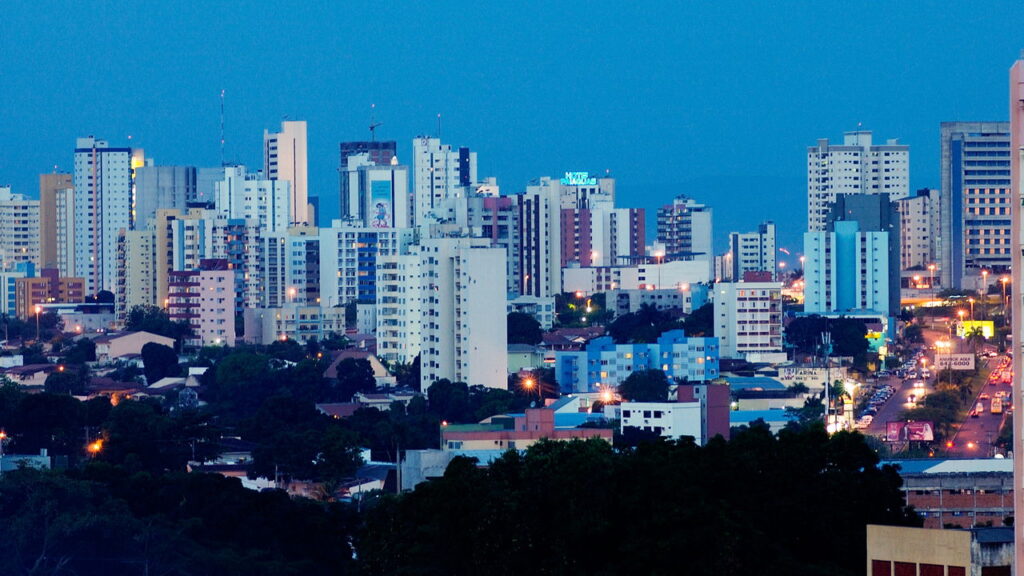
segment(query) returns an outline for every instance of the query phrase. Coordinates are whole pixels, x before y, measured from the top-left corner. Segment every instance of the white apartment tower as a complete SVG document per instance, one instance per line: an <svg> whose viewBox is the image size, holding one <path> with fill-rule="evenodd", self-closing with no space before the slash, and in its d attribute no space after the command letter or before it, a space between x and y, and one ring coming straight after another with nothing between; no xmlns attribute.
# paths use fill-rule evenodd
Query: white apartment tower
<svg viewBox="0 0 1024 576"><path fill-rule="evenodd" d="M845 132L843 145L831 145L828 139L820 139L817 145L807 148L808 232L823 231L832 206L838 194L870 194L889 193L891 200L896 201L909 196L909 146L899 144L897 139L889 139L885 145L873 145L871 131Z"/></svg>
<svg viewBox="0 0 1024 576"><path fill-rule="evenodd" d="M262 173L247 173L245 166L233 166L225 168L225 179L215 185L215 205L218 216L229 219L242 219L255 221L264 230L272 232L286 231L292 221L292 212L293 196L290 182L285 180L266 179Z"/></svg>
<svg viewBox="0 0 1024 576"><path fill-rule="evenodd" d="M770 221L766 221L758 226L758 231L746 233L731 233L729 237L731 258L730 269L726 277L735 281L742 280L745 272L769 272L774 275L776 268L776 225Z"/></svg>
<svg viewBox="0 0 1024 576"><path fill-rule="evenodd" d="M900 265L902 270L921 270L926 271L932 266L931 275L935 277L935 265L940 256L940 245L938 232L941 228L941 204L939 200L939 190L919 190L913 195L896 202L896 206L900 217Z"/></svg>
<svg viewBox="0 0 1024 576"><path fill-rule="evenodd" d="M377 310L376 321L377 353L379 357L390 362L411 363L421 351L422 338L423 294L419 246L410 246L408 254L383 255L377 258L376 281L376 300Z"/></svg>
<svg viewBox="0 0 1024 576"><path fill-rule="evenodd" d="M133 156L131 148L111 148L107 142L90 137L77 139L74 160L74 276L84 278L86 294L95 294L102 290L114 291L118 264L116 260L118 233L122 230L132 230L132 211L133 197L132 166Z"/></svg>
<svg viewBox="0 0 1024 576"><path fill-rule="evenodd" d="M506 283L504 249L491 247L489 238L435 238L423 240L421 245L422 309L421 390L426 391L436 381L443 378L464 383L503 389L507 387L507 338L506 309L503 303Z"/></svg>
<svg viewBox="0 0 1024 576"><path fill-rule="evenodd" d="M376 270L378 259L385 256L407 253L409 246L413 243L414 231L410 228L400 229L396 228L384 229L353 226L336 219L332 226L319 228L319 264L320 276L319 285L321 304L327 307L343 306L352 302L372 303L377 301Z"/></svg>
<svg viewBox="0 0 1024 576"><path fill-rule="evenodd" d="M287 224L302 224L309 223L307 160L307 125L305 121L282 121L281 132L275 133L264 130L264 173L269 180L289 182L292 194L289 200L288 214L291 219Z"/></svg>
<svg viewBox="0 0 1024 576"><path fill-rule="evenodd" d="M782 328L782 284L775 282L760 283L750 282L735 282L714 284L714 299L715 333L720 342L720 355L724 358L745 358L747 354L781 352L783 343Z"/></svg>
<svg viewBox="0 0 1024 576"><path fill-rule="evenodd" d="M40 202L36 200L29 200L20 194L12 194L10 187L0 187L0 267L5 269L17 262L32 262L37 268L41 267L40 258Z"/></svg>
<svg viewBox="0 0 1024 576"><path fill-rule="evenodd" d="M163 302L157 302L156 235L155 230L135 230L133 231L124 231L119 235L118 256L122 264L118 270L118 279L115 294L115 311L117 323L122 326L130 310L137 306L163 306Z"/></svg>
<svg viewBox="0 0 1024 576"><path fill-rule="evenodd" d="M522 286L519 294L544 298L553 296L561 292L562 277L561 270L561 253L562 247L560 217L560 198L561 190L558 182L544 176L537 184L528 186L524 194L515 197L518 202L518 215L520 239L518 269L520 273Z"/></svg>
<svg viewBox="0 0 1024 576"><path fill-rule="evenodd" d="M413 139L413 171L414 223L418 226L426 225L431 211L446 199L466 194L477 181L477 154L464 147L453 149L451 145L442 144L439 138L422 136Z"/></svg>

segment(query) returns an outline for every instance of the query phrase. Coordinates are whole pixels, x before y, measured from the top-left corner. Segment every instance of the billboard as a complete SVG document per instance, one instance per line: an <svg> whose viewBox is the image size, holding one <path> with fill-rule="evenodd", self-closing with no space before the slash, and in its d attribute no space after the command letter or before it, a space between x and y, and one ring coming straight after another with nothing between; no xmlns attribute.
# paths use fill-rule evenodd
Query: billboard
<svg viewBox="0 0 1024 576"><path fill-rule="evenodd" d="M890 442L913 441L920 441L929 442L934 441L933 423L928 421L920 422L913 421L905 422L886 422L886 441Z"/></svg>
<svg viewBox="0 0 1024 576"><path fill-rule="evenodd" d="M370 227L375 228L390 228L394 226L393 217L393 199L391 183L389 180L375 180L371 182L370 207L369 211L370 221Z"/></svg>
<svg viewBox="0 0 1024 576"><path fill-rule="evenodd" d="M935 367L939 369L966 370L975 370L975 356L972 354L937 354L935 358Z"/></svg>
<svg viewBox="0 0 1024 576"><path fill-rule="evenodd" d="M958 337L965 338L975 330L979 330L985 339L991 339L994 335L994 322L990 320L966 320L961 322L957 325L956 332Z"/></svg>

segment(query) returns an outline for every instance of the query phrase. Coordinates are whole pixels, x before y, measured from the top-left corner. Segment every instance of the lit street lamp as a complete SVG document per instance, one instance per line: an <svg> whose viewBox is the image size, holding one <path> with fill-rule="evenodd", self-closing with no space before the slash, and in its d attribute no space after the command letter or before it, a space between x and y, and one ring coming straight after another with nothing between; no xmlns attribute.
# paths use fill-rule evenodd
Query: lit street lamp
<svg viewBox="0 0 1024 576"><path fill-rule="evenodd" d="M38 305L35 306L36 326L37 330L36 331L36 341L40 340L40 315L42 308Z"/></svg>
<svg viewBox="0 0 1024 576"><path fill-rule="evenodd" d="M1011 279L1007 276L1003 276L1000 280L1001 285L1002 289L1002 298L1004 309L1004 315L1006 310L1009 306L1007 301L1006 290L1007 284Z"/></svg>
<svg viewBox="0 0 1024 576"><path fill-rule="evenodd" d="M8 436L4 430L0 429L0 474L4 473L3 472L3 465L4 445L8 438Z"/></svg>
<svg viewBox="0 0 1024 576"><path fill-rule="evenodd" d="M929 288L934 289L934 273L936 269L936 265L933 263L928 265L929 275Z"/></svg>

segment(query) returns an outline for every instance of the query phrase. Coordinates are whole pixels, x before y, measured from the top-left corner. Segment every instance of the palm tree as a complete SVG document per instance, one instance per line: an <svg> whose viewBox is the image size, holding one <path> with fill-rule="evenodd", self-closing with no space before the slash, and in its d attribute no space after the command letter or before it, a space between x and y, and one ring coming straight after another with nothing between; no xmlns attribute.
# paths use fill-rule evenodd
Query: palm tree
<svg viewBox="0 0 1024 576"><path fill-rule="evenodd" d="M975 326L965 335L965 339L971 346L972 352L976 354L977 352L978 343L985 340L984 332L980 326Z"/></svg>

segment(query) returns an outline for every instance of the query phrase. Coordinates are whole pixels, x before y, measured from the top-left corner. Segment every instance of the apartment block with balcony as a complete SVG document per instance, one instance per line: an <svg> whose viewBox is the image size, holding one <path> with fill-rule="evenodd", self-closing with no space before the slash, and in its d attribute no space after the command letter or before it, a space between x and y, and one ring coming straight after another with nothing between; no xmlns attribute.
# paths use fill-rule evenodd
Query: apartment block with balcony
<svg viewBox="0 0 1024 576"><path fill-rule="evenodd" d="M782 351L783 344L782 323L782 284L777 282L739 282L716 284L714 298L715 332L721 343L721 356L728 358L745 358L751 354L777 353Z"/></svg>

